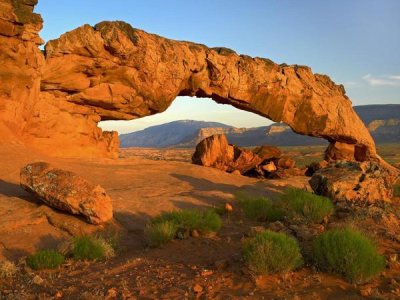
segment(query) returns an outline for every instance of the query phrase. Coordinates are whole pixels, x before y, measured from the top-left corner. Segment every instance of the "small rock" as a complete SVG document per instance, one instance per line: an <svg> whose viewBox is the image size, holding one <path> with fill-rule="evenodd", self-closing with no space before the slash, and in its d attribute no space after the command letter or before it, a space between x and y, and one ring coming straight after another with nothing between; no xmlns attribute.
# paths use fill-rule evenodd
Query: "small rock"
<svg viewBox="0 0 400 300"><path fill-rule="evenodd" d="M268 225L268 229L270 229L270 230L278 232L283 230L285 227L283 223L279 221L274 221L276 222L273 222Z"/></svg>
<svg viewBox="0 0 400 300"><path fill-rule="evenodd" d="M397 253L393 253L395 254L390 254L389 259L390 262L392 263L396 263L398 261L398 257Z"/></svg>
<svg viewBox="0 0 400 300"><path fill-rule="evenodd" d="M37 285L41 285L45 282L44 281L39 275L35 275L32 280L32 283Z"/></svg>
<svg viewBox="0 0 400 300"><path fill-rule="evenodd" d="M260 233L265 231L266 230L264 226L254 226L250 227L250 229L249 236L254 236Z"/></svg>
<svg viewBox="0 0 400 300"><path fill-rule="evenodd" d="M241 175L241 172L239 170L235 170L230 173L236 175Z"/></svg>
<svg viewBox="0 0 400 300"><path fill-rule="evenodd" d="M107 292L105 299L114 299L116 298L118 293L116 289L117 288L110 288Z"/></svg>
<svg viewBox="0 0 400 300"><path fill-rule="evenodd" d="M209 276L213 274L213 271L211 270L202 270L200 274L201 276L205 276L203 277Z"/></svg>
<svg viewBox="0 0 400 300"><path fill-rule="evenodd" d="M190 235L190 231L186 228L178 228L176 232L176 238L179 239L187 239Z"/></svg>
<svg viewBox="0 0 400 300"><path fill-rule="evenodd" d="M201 293L203 291L203 287L200 285L199 284L195 284L193 288L193 291L196 293Z"/></svg>
<svg viewBox="0 0 400 300"><path fill-rule="evenodd" d="M225 211L229 213L233 211L233 207L230 203L226 203L225 206Z"/></svg>
<svg viewBox="0 0 400 300"><path fill-rule="evenodd" d="M275 172L277 169L273 161L270 161L269 163L262 166L262 169L270 173Z"/></svg>
<svg viewBox="0 0 400 300"><path fill-rule="evenodd" d="M194 229L194 230L191 231L191 236L195 238L198 238L200 235L198 231Z"/></svg>
<svg viewBox="0 0 400 300"><path fill-rule="evenodd" d="M366 287L361 289L360 288L360 292L361 296L366 297L370 296L372 293L372 288L370 287Z"/></svg>
<svg viewBox="0 0 400 300"><path fill-rule="evenodd" d="M61 291L57 291L54 296L56 299L62 298L63 297L63 293Z"/></svg>

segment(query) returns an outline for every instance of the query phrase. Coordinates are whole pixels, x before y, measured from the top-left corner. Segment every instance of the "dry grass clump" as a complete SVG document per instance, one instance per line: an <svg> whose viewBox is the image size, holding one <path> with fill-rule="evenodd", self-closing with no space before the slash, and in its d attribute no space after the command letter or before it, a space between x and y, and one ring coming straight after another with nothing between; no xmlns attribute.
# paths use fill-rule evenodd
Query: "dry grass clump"
<svg viewBox="0 0 400 300"><path fill-rule="evenodd" d="M0 279L5 279L12 278L17 273L18 269L16 265L12 262L8 260L5 260L0 262Z"/></svg>
<svg viewBox="0 0 400 300"><path fill-rule="evenodd" d="M298 243L294 238L282 233L277 233L272 231L266 230L245 242L243 249L243 254L249 269L258 274L269 274L286 272L295 269L303 264L303 260Z"/></svg>

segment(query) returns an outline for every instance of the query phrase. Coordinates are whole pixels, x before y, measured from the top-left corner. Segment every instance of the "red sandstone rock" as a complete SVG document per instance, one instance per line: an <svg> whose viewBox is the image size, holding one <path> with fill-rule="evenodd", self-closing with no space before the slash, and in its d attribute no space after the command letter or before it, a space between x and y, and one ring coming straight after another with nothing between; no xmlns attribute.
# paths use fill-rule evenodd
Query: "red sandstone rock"
<svg viewBox="0 0 400 300"><path fill-rule="evenodd" d="M198 144L192 158L192 163L208 167L212 167L220 169L224 171L228 170L230 162L233 161L234 155L234 151L233 147L229 145L225 135L214 135L205 139Z"/></svg>
<svg viewBox="0 0 400 300"><path fill-rule="evenodd" d="M313 190L318 194L326 196L338 202L345 201L359 203L367 203L372 204L378 202L389 202L393 195L393 184L397 178L397 174L395 174L381 165L374 162L339 162L332 164L325 168L319 169L312 177L309 182Z"/></svg>
<svg viewBox="0 0 400 300"><path fill-rule="evenodd" d="M40 162L27 165L21 169L20 184L24 189L33 194L49 206L72 214L81 215L87 219L87 221L93 224L98 224L106 222L112 219L112 203L110 198L102 187L90 183L71 172L55 168L44 162Z"/></svg>
<svg viewBox="0 0 400 300"><path fill-rule="evenodd" d="M253 153L257 154L263 160L269 160L274 158L278 158L280 157L282 153L280 149L274 146L266 145L262 146L259 146L253 149Z"/></svg>
<svg viewBox="0 0 400 300"><path fill-rule="evenodd" d="M292 158L286 157L282 157L274 160L275 165L279 168L286 169L290 169L295 167L295 162Z"/></svg>
<svg viewBox="0 0 400 300"><path fill-rule="evenodd" d="M207 138L202 141L196 146L196 150L192 158L193 163L208 167L212 167L220 169L224 171L231 172L238 171L242 174L253 168L262 162L262 159L257 155L252 152L233 145L229 145L225 135L214 135Z"/></svg>
<svg viewBox="0 0 400 300"><path fill-rule="evenodd" d="M0 126L11 128L26 144L58 156L102 156L117 157L118 140L115 134L104 133L96 126L100 120L128 120L142 117L165 111L176 97L186 95L212 98L216 101L259 114L277 122L286 122L296 133L325 138L334 142L354 145L354 156L359 160L380 159L376 153L374 143L367 129L354 111L342 85L336 85L326 75L313 74L309 67L294 65L279 65L267 59L238 55L234 51L224 48L209 48L199 44L171 40L136 29L123 22L101 22L94 27L85 25L62 35L59 39L51 41L46 45L45 58L36 46L42 42L37 33L43 24L39 15L32 13L36 0L0 0L0 79Z"/></svg>

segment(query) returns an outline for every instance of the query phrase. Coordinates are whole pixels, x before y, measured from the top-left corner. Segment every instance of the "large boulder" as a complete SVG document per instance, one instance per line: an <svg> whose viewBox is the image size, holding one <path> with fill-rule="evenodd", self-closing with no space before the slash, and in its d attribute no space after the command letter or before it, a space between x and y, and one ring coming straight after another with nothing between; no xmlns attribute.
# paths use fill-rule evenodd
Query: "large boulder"
<svg viewBox="0 0 400 300"><path fill-rule="evenodd" d="M380 202L389 202L393 195L393 184L396 179L396 175L390 170L375 162L349 162L343 161L330 164L326 167L318 170L314 173L309 182L315 193L326 196L337 202L354 202L358 204L374 204Z"/></svg>
<svg viewBox="0 0 400 300"><path fill-rule="evenodd" d="M231 172L238 171L242 174L260 164L263 160L261 157L251 151L235 146L229 144L225 136L226 135L214 135L205 139L198 144L192 158L192 163L204 166L217 168L224 171Z"/></svg>
<svg viewBox="0 0 400 300"><path fill-rule="evenodd" d="M89 223L98 224L106 222L112 219L113 215L112 208L112 203L110 198L101 186L90 183L74 173L53 167L47 163L43 162L39 162L26 165L21 169L20 176L20 186L35 196L49 206L72 214L83 216Z"/></svg>
<svg viewBox="0 0 400 300"><path fill-rule="evenodd" d="M192 157L192 163L200 165L207 167L212 167L226 171L228 168L231 161L233 161L234 155L234 151L233 147L229 145L225 135L217 134L219 135L213 135L201 141L196 147L195 152Z"/></svg>
<svg viewBox="0 0 400 300"><path fill-rule="evenodd" d="M253 149L253 153L257 154L263 160L269 160L277 158L279 158L282 154L281 150L275 146L268 145L264 145L262 146L258 146Z"/></svg>

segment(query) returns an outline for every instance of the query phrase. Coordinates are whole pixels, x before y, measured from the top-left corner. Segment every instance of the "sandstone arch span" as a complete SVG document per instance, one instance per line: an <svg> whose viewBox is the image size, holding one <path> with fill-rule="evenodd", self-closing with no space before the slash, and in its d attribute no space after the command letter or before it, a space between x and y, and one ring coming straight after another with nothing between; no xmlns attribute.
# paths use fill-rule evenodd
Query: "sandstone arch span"
<svg viewBox="0 0 400 300"><path fill-rule="evenodd" d="M40 149L52 149L54 155L65 156L115 156L118 149L118 138L116 133L103 132L96 126L100 120L128 120L162 112L167 109L176 97L184 95L208 97L218 102L256 113L277 122L286 122L296 133L328 139L331 144L328 153L333 158L342 156L359 160L379 159L376 153L374 142L367 129L352 108L351 102L345 94L343 86L334 84L326 75L313 74L309 67L294 65L279 65L267 59L239 55L227 48L212 48L189 42L171 40L133 28L125 22L103 22L94 26L84 25L46 44L44 54L36 48L41 41L37 34L42 24L41 17L31 12L37 0L0 0L2 7L8 10L11 17L5 14L0 16L0 49L4 60L9 68L1 71L0 76L5 83L0 94L2 120L4 127L11 128L26 143ZM25 76L29 70L31 76Z"/></svg>

